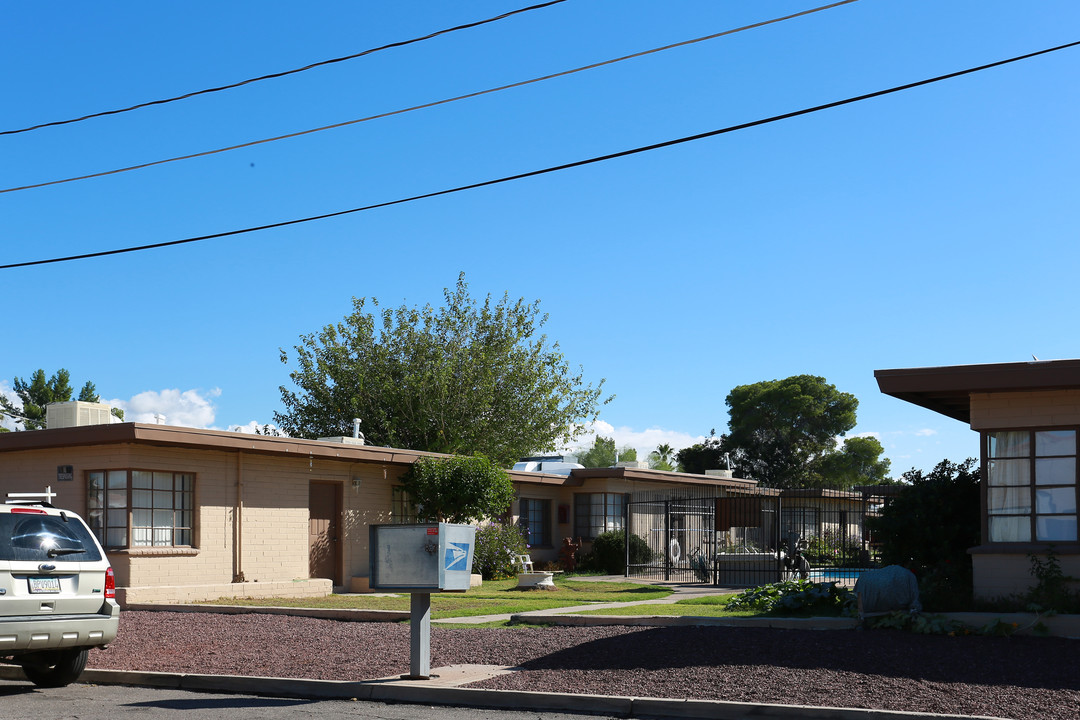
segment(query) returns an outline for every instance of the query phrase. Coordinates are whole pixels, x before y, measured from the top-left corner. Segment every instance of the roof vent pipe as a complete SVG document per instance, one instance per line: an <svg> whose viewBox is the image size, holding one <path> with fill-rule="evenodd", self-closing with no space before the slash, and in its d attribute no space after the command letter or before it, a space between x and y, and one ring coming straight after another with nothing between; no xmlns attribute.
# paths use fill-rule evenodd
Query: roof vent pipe
<svg viewBox="0 0 1080 720"><path fill-rule="evenodd" d="M360 430L361 418L353 418L353 439L360 439Z"/></svg>

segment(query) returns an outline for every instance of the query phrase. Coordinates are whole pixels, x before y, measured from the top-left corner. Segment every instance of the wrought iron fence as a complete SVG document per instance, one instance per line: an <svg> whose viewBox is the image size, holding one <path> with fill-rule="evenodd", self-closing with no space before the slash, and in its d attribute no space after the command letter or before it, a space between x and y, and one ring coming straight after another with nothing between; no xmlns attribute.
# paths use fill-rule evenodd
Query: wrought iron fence
<svg viewBox="0 0 1080 720"><path fill-rule="evenodd" d="M802 575L815 579L853 583L861 571L874 565L865 528L865 506L848 496L802 497L785 501L776 490L707 488L696 490L643 492L632 495L627 505L627 576L678 582L700 582L733 587L765 584Z"/></svg>

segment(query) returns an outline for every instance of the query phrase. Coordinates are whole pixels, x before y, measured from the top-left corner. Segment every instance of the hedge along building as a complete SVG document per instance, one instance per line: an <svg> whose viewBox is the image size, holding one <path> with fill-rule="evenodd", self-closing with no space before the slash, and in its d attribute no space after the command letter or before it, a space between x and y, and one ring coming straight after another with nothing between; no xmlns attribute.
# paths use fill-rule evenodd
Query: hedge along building
<svg viewBox="0 0 1080 720"><path fill-rule="evenodd" d="M307 440L161 425L112 422L106 405L75 402L49 406L49 430L0 433L0 498L11 492L43 492L48 486L57 494L55 504L83 515L101 539L115 570L119 602L204 600L233 596L276 596L326 594L337 588L365 591L369 574L368 525L412 520L409 505L400 485L402 475L418 457L435 454L358 444L353 438ZM510 511L535 530L545 529L553 546L548 554L538 547L537 558L555 560L560 539L574 530L621 527L622 499L635 487L680 485L678 474L616 468L585 472L577 477L510 472L519 496Z"/></svg>
<svg viewBox="0 0 1080 720"><path fill-rule="evenodd" d="M981 476L981 544L972 548L975 596L990 599L1022 592L1033 584L1030 556L1045 556L1051 549L1057 554L1064 574L1080 578L1080 545L1078 541L1077 508L1080 504L1077 459L1080 430L1080 360L1064 360L883 370L874 373L882 392L961 421L979 433Z"/></svg>

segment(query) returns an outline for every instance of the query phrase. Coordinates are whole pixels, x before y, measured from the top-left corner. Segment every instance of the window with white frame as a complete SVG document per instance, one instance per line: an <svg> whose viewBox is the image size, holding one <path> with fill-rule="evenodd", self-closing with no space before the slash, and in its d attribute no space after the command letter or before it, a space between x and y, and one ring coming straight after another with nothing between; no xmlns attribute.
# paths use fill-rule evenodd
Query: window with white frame
<svg viewBox="0 0 1080 720"><path fill-rule="evenodd" d="M173 547L192 546L194 473L135 470L91 470L87 476L89 525L106 548Z"/></svg>
<svg viewBox="0 0 1080 720"><path fill-rule="evenodd" d="M988 537L990 542L1062 542L1077 541L1077 431L1072 429L994 431L986 433Z"/></svg>
<svg viewBox="0 0 1080 720"><path fill-rule="evenodd" d="M525 532L528 544L533 547L551 547L551 500L521 498L519 502L519 524Z"/></svg>
<svg viewBox="0 0 1080 720"><path fill-rule="evenodd" d="M579 493L574 496L574 535L585 540L591 540L604 532L623 529L626 495L618 493Z"/></svg>

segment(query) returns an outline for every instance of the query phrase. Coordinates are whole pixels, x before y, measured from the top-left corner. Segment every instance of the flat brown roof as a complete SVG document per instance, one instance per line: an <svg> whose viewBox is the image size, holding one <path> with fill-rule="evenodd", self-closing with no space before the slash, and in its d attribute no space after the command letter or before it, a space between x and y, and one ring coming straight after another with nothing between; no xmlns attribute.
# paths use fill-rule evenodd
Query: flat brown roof
<svg viewBox="0 0 1080 720"><path fill-rule="evenodd" d="M876 370L875 376L881 392L970 424L970 397L972 393L988 393L1072 389L1080 389L1080 359L1042 361L898 369Z"/></svg>
<svg viewBox="0 0 1080 720"><path fill-rule="evenodd" d="M420 456L438 456L438 454L373 446L366 446L302 439L163 425L134 423L114 423L114 424L0 433L0 452L66 447L131 443L207 450L236 451L285 456L299 456L355 462L364 462L384 464L410 464Z"/></svg>
<svg viewBox="0 0 1080 720"><path fill-rule="evenodd" d="M780 494L784 498L832 498L837 499L862 500L862 494L858 492L846 491L822 488L793 488L782 490Z"/></svg>
<svg viewBox="0 0 1080 720"><path fill-rule="evenodd" d="M610 468L576 468L571 471L572 478L611 478L644 481L706 485L730 487L757 487L757 481L738 478L723 478L711 475L702 475L638 468L618 467Z"/></svg>

